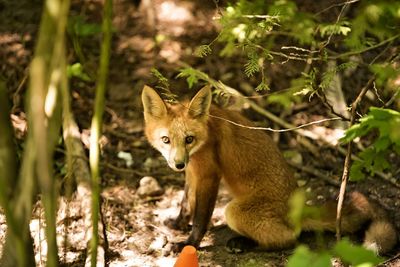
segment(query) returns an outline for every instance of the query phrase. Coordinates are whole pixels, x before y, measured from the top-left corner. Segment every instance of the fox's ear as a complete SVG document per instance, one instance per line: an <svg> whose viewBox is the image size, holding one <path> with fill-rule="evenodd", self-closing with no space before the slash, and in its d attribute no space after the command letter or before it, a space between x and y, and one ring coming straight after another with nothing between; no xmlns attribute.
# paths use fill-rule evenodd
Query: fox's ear
<svg viewBox="0 0 400 267"><path fill-rule="evenodd" d="M155 118L153 119L161 118L167 115L167 109L165 103L154 89L146 85L145 85L142 92L142 101L144 109L144 117L147 122L148 119Z"/></svg>
<svg viewBox="0 0 400 267"><path fill-rule="evenodd" d="M209 85L205 86L194 96L190 102L189 107L189 115L193 117L193 118L202 117L208 115L211 103L212 97L211 89Z"/></svg>

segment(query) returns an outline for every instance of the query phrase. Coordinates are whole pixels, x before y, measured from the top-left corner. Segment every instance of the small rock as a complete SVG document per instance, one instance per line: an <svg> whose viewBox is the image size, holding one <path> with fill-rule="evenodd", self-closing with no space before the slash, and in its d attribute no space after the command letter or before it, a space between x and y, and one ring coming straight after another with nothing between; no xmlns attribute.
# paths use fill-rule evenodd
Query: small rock
<svg viewBox="0 0 400 267"><path fill-rule="evenodd" d="M307 183L307 181L305 180L297 180L297 183L298 187L302 187L306 185Z"/></svg>
<svg viewBox="0 0 400 267"><path fill-rule="evenodd" d="M128 168L132 166L134 162L133 161L132 154L129 152L120 151L119 153L118 151L117 157L124 160L126 165Z"/></svg>
<svg viewBox="0 0 400 267"><path fill-rule="evenodd" d="M307 200L306 203L307 206L313 206L314 204L315 203L311 200Z"/></svg>
<svg viewBox="0 0 400 267"><path fill-rule="evenodd" d="M164 246L165 246L167 242L167 238L163 235L156 237L154 241L150 244L149 249L151 251L161 251Z"/></svg>
<svg viewBox="0 0 400 267"><path fill-rule="evenodd" d="M164 191L159 184L157 180L153 177L149 176L146 176L142 178L139 183L139 188L137 189L137 193L140 197L153 196L157 196L162 195Z"/></svg>

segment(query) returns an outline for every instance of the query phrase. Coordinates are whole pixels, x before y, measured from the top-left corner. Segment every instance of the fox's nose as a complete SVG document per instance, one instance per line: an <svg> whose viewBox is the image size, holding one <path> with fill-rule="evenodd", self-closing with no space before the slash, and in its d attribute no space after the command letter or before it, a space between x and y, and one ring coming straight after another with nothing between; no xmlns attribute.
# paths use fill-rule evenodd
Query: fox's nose
<svg viewBox="0 0 400 267"><path fill-rule="evenodd" d="M185 163L183 162L179 163L176 163L175 166L178 170L181 170L185 168Z"/></svg>

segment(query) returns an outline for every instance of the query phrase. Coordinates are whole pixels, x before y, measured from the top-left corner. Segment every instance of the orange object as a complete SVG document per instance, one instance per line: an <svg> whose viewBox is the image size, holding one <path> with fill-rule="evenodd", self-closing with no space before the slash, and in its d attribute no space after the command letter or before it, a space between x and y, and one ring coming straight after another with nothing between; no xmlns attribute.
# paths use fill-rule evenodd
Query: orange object
<svg viewBox="0 0 400 267"><path fill-rule="evenodd" d="M175 267L199 267L197 255L196 248L193 246L188 245L183 248L174 266Z"/></svg>

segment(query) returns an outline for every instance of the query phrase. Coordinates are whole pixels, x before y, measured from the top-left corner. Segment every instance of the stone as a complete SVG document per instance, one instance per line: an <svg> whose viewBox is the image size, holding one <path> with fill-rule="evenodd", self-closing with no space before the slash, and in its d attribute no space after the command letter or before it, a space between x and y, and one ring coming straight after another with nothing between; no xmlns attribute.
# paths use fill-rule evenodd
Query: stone
<svg viewBox="0 0 400 267"><path fill-rule="evenodd" d="M163 194L164 192L163 188L159 185L158 181L153 177L149 176L145 176L140 180L138 189L137 190L137 194L141 197L145 197L149 196L150 197L159 196Z"/></svg>

